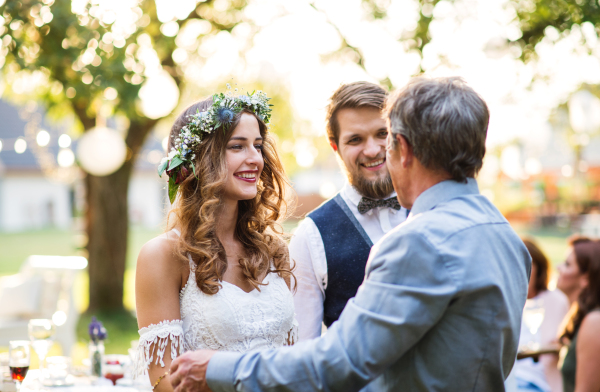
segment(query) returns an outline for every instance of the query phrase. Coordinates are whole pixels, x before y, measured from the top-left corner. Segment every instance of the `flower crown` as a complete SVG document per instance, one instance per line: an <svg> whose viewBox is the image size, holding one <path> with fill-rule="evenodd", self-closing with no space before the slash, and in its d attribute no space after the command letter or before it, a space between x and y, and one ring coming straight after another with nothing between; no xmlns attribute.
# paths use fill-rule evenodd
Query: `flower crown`
<svg viewBox="0 0 600 392"><path fill-rule="evenodd" d="M213 95L213 105L205 111L198 111L194 114L188 116L189 122L182 127L168 156L163 158L158 167L158 173L160 177L166 171L169 178L169 197L172 204L174 202L179 184L190 174L190 168L196 176L194 161L196 157L195 152L196 148L202 141L205 135L210 135L221 126L225 132L237 114L244 110L249 110L268 125L271 115L271 105L267 103L270 99L263 91L254 91L245 95L236 95L220 93ZM232 88L227 83L227 89Z"/></svg>

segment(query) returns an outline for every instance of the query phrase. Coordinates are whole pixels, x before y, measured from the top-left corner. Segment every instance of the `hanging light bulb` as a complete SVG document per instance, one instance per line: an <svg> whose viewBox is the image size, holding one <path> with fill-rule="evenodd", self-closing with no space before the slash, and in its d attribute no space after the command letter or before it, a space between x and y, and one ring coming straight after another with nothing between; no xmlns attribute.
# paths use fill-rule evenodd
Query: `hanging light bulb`
<svg viewBox="0 0 600 392"><path fill-rule="evenodd" d="M125 161L127 149L124 141L121 135L118 131L104 127L97 127L86 132L83 136L79 138L77 152L77 158L82 168L87 172L96 176L105 176L111 174L120 168Z"/></svg>

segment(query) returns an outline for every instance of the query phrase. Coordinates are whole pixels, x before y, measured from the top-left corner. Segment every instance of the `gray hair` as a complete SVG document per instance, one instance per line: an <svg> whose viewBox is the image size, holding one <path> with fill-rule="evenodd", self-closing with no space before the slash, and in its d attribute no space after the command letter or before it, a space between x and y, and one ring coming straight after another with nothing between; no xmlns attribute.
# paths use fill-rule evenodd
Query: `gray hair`
<svg viewBox="0 0 600 392"><path fill-rule="evenodd" d="M487 106L483 99L459 77L452 77L433 79L418 77L410 81L408 85L388 98L385 110L388 126L392 133L402 135L411 147L415 156L425 168L436 171L442 170L450 175L453 180L465 183L468 177L474 177L481 168L485 151L485 141L488 127L489 113ZM396 141L394 137L394 149Z"/></svg>

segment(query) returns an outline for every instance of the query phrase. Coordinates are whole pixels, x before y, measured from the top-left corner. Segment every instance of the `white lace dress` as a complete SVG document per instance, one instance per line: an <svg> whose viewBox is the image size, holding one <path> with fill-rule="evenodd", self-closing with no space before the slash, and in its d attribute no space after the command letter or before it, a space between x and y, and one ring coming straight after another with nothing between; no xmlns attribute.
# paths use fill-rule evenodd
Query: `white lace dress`
<svg viewBox="0 0 600 392"><path fill-rule="evenodd" d="M166 320L139 330L140 337L134 371L135 375L146 375L151 362L165 366L163 359L169 338L171 342L171 358L175 358L186 351L204 349L245 353L252 350L270 349L292 344L297 340L297 322L295 318L292 295L284 279L273 273L268 273L263 282L268 284L261 287L261 291L255 290L247 293L235 285L223 281L221 289L215 295L207 295L198 288L195 279L194 263L190 261L190 275L186 284L180 293L180 306L181 320Z"/></svg>

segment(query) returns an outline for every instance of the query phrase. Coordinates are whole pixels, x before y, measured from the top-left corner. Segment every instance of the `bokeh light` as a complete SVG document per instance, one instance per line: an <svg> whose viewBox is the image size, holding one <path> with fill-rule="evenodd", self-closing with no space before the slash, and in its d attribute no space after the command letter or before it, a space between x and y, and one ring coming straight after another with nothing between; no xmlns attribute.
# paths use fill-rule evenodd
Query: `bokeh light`
<svg viewBox="0 0 600 392"><path fill-rule="evenodd" d="M14 150L17 154L21 154L25 152L27 148L27 144L26 140L22 138L19 138L15 141L14 146Z"/></svg>
<svg viewBox="0 0 600 392"><path fill-rule="evenodd" d="M36 141L39 146L43 147L48 145L50 141L50 135L46 130L43 130L39 131L36 137Z"/></svg>

